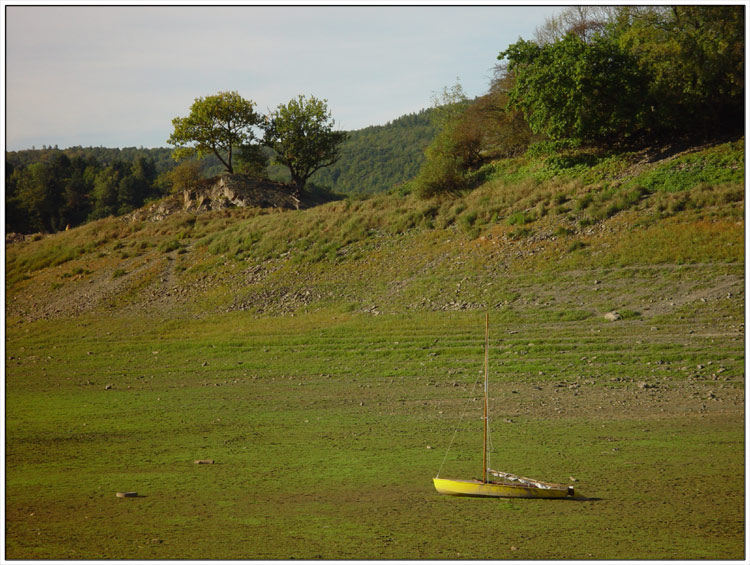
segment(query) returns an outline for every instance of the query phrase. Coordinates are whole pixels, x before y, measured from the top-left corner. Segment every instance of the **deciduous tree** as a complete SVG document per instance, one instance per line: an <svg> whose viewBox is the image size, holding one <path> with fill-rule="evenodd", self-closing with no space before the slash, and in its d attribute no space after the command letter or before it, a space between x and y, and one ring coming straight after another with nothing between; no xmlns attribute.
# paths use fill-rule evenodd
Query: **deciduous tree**
<svg viewBox="0 0 750 565"><path fill-rule="evenodd" d="M167 142L177 147L172 154L176 160L196 155L202 157L208 154L213 154L219 159L229 173L233 173L233 152L255 140L253 128L259 125L260 116L254 111L254 103L241 97L237 92L221 92L216 95L196 98L187 117L177 117L172 120L174 130Z"/></svg>
<svg viewBox="0 0 750 565"><path fill-rule="evenodd" d="M573 32L559 41L541 46L532 41L520 40L498 55L498 59L508 59L508 70L515 74L516 82L508 94L510 106L521 109L533 133L544 133L553 139L574 138L586 141L616 140L628 137L643 129L647 118L646 112L649 107L647 77L638 65L635 57L620 47L608 37L599 35L587 42Z"/></svg>
<svg viewBox="0 0 750 565"><path fill-rule="evenodd" d="M313 96L307 97L301 95L280 106L269 115L264 126L264 144L273 149L275 153L275 161L289 169L297 197L301 194L307 181L317 170L331 165L336 162L339 156L339 145L348 137L345 132L333 130L335 123L327 106L327 101L318 99Z"/></svg>

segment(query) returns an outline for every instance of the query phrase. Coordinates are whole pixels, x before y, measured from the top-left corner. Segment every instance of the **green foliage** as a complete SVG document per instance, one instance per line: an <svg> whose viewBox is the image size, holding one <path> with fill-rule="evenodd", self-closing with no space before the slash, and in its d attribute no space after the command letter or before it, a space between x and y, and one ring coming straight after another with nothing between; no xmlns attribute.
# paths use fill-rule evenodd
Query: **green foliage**
<svg viewBox="0 0 750 565"><path fill-rule="evenodd" d="M679 192L689 190L703 183L713 185L742 183L745 177L744 156L744 139L738 142L719 145L706 151L691 153L677 157L631 180L629 184L637 184L652 192L660 191L665 192Z"/></svg>
<svg viewBox="0 0 750 565"><path fill-rule="evenodd" d="M108 165L99 162L90 154L80 154L78 147L67 151L51 150L6 154L6 164L11 171L6 183L7 226L9 230L27 233L35 231L52 232L79 225L89 219L124 213L143 204L146 199L159 195L156 180L156 167L154 161L143 153L135 154L132 162L114 160Z"/></svg>
<svg viewBox="0 0 750 565"><path fill-rule="evenodd" d="M441 194L458 192L468 187L463 164L458 157L446 153L440 145L444 138L439 137L425 150L426 160L414 182L416 187L416 194L423 198L429 198Z"/></svg>
<svg viewBox="0 0 750 565"><path fill-rule="evenodd" d="M53 226L55 209L60 198L59 188L56 184L53 173L50 167L42 163L35 163L22 172L18 172L15 177L15 191L14 195L18 210L26 215L26 222L30 228L40 231L53 231L58 226ZM9 218L11 223L21 223L15 218Z"/></svg>
<svg viewBox="0 0 750 565"><path fill-rule="evenodd" d="M534 221L536 219L533 214L531 214L525 211L520 211L509 215L506 221L506 223L510 226L520 225L521 226Z"/></svg>
<svg viewBox="0 0 750 565"><path fill-rule="evenodd" d="M616 309L620 315L622 320L628 320L637 319L642 317L642 313L640 312L629 309Z"/></svg>
<svg viewBox="0 0 750 565"><path fill-rule="evenodd" d="M157 195L156 188L156 170L152 163L138 156L133 163L117 162L96 173L94 177L94 185L91 193L92 209L89 219L97 219L112 215L121 215L129 212L142 205L148 197Z"/></svg>
<svg viewBox="0 0 750 565"><path fill-rule="evenodd" d="M542 46L530 41L521 40L499 54L498 59L508 59L508 70L516 75L516 83L509 95L509 104L522 110L532 130L536 133L544 133L553 139L576 138L587 142L628 138L644 128L644 117L648 101L645 96L647 82L634 57L608 38L597 34L591 42L587 42L571 32L559 41Z"/></svg>
<svg viewBox="0 0 750 565"><path fill-rule="evenodd" d="M236 172L244 174L263 178L267 176L267 169L269 162L269 157L264 147L256 145L249 145L247 144L240 147L237 156L237 161Z"/></svg>
<svg viewBox="0 0 750 565"><path fill-rule="evenodd" d="M465 189L480 185L490 177L493 169L485 166L491 159L512 157L526 148L531 138L531 133L519 113L504 109L506 97L504 91L498 87L487 94L472 101L467 99L458 83L451 89L446 89L433 112L435 123L439 130L425 151L425 161L414 182L416 193L426 199L438 194L457 193Z"/></svg>
<svg viewBox="0 0 750 565"><path fill-rule="evenodd" d="M555 24L539 43L522 39L501 52L498 59L507 59L507 71L516 78L508 92L510 106L521 109L533 131L557 139L572 137L588 143L622 141L677 134L707 136L741 131L744 108L744 9L740 6L666 6L644 7L622 6L601 10L600 19L590 19L579 9L567 10L569 29L558 28L564 20L549 22Z"/></svg>
<svg viewBox="0 0 750 565"><path fill-rule="evenodd" d="M280 104L264 124L264 136L263 143L274 150L274 160L289 169L292 182L298 192L302 191L307 181L317 170L331 165L339 159L339 146L347 137L346 132L334 131L334 122L325 100L301 95L285 104Z"/></svg>
<svg viewBox="0 0 750 565"><path fill-rule="evenodd" d="M438 194L462 191L470 185L466 175L469 169L480 163L481 131L467 123L465 117L469 102L460 84L457 84L451 88L445 88L441 99L436 100L433 116L434 122L439 130L425 151L425 161L415 181L417 194L423 198L429 198Z"/></svg>
<svg viewBox="0 0 750 565"><path fill-rule="evenodd" d="M252 128L260 124L260 116L254 112L254 102L244 99L236 92L221 92L215 95L196 98L190 109L190 113L186 118L177 117L172 120L174 130L167 142L176 146L173 155L176 160L194 156L202 157L208 154L212 154L219 159L229 173L233 173L233 151L252 142L255 138Z"/></svg>
<svg viewBox="0 0 750 565"><path fill-rule="evenodd" d="M180 241L176 240L167 240L160 244L158 248L160 252L167 253L181 249L182 245Z"/></svg>
<svg viewBox="0 0 750 565"><path fill-rule="evenodd" d="M29 149L5 153L6 162L6 174L9 175L7 164L11 164L11 173L14 168L22 169L36 162L50 162L55 159L57 155L65 155L73 164L82 163L82 167L75 165L83 169L93 164L100 169L118 162L133 163L139 156L153 162L157 175L174 168L175 162L172 156L173 150L165 147L159 148L130 147L120 148L90 147L74 146L62 149L46 146L41 149Z"/></svg>
<svg viewBox="0 0 750 565"><path fill-rule="evenodd" d="M745 14L743 6L683 6L621 7L612 28L612 33L623 47L637 56L640 65L650 76L650 99L658 126L662 130L723 133L741 130L744 105Z"/></svg>
<svg viewBox="0 0 750 565"><path fill-rule="evenodd" d="M526 151L527 156L535 158L551 156L555 156L566 151L578 149L581 145L580 140L568 138L564 138L564 139L540 141L530 144Z"/></svg>
<svg viewBox="0 0 750 565"><path fill-rule="evenodd" d="M203 179L200 166L196 160L183 160L177 166L161 175L158 181L164 186L165 192L176 193L196 186L199 181Z"/></svg>
<svg viewBox="0 0 750 565"><path fill-rule="evenodd" d="M586 245L583 241L577 240L571 243L568 247L568 252L573 252L578 250L583 249L587 246Z"/></svg>

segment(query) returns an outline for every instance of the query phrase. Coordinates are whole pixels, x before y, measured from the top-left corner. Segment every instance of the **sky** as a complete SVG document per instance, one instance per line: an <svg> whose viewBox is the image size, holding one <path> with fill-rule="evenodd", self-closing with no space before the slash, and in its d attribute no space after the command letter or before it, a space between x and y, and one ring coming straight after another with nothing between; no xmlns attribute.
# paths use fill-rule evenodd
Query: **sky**
<svg viewBox="0 0 750 565"><path fill-rule="evenodd" d="M232 90L255 103L257 112L266 113L300 94L326 99L338 129L351 130L383 124L402 115L430 107L443 89L459 81L470 98L487 92L498 53L520 38L533 39L535 29L564 8L560 6L296 6L203 6L197 5L59 6L4 3L5 64L5 143L7 151L47 146L166 147L173 117L186 116L195 98Z"/></svg>

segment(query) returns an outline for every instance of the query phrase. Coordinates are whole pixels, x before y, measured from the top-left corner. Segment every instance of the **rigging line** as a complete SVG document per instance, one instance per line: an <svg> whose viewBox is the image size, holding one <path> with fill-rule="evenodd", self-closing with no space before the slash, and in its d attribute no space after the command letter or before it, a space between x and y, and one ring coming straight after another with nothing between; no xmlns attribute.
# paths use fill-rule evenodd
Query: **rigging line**
<svg viewBox="0 0 750 565"><path fill-rule="evenodd" d="M492 468L491 460L492 454L494 450L494 446L492 440L492 434L491 421L489 416L491 413L491 398L488 393L487 398L487 402L488 406L487 411L487 432L488 440L487 463L487 467L488 469ZM487 346L489 351L489 338L488 340ZM488 371L489 369L489 360L488 362Z"/></svg>
<svg viewBox="0 0 750 565"><path fill-rule="evenodd" d="M487 421L488 427L488 440L487 465L488 469L492 468L491 458L494 450L494 445L492 441L492 431L489 418L488 416L488 423ZM489 405L488 407L488 415L490 412Z"/></svg>
<svg viewBox="0 0 750 565"><path fill-rule="evenodd" d="M474 395L479 376L477 376L473 384L472 389L470 394L467 398L465 402L464 408L460 416L459 420L455 429L453 435L435 478L438 478L453 443L460 427L461 422L468 408L469 402Z"/></svg>

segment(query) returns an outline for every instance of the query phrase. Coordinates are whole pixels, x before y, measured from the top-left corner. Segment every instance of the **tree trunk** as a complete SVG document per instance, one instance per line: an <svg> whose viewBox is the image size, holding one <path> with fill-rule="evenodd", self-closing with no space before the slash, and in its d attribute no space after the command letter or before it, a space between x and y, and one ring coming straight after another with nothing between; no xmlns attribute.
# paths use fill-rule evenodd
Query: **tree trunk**
<svg viewBox="0 0 750 565"><path fill-rule="evenodd" d="M233 168L231 162L231 149L228 155L229 161L225 161L220 152L213 146L213 153L226 168L229 173L233 175Z"/></svg>
<svg viewBox="0 0 750 565"><path fill-rule="evenodd" d="M298 175L293 173L292 176L292 193L295 198L299 199L303 192L306 181Z"/></svg>

